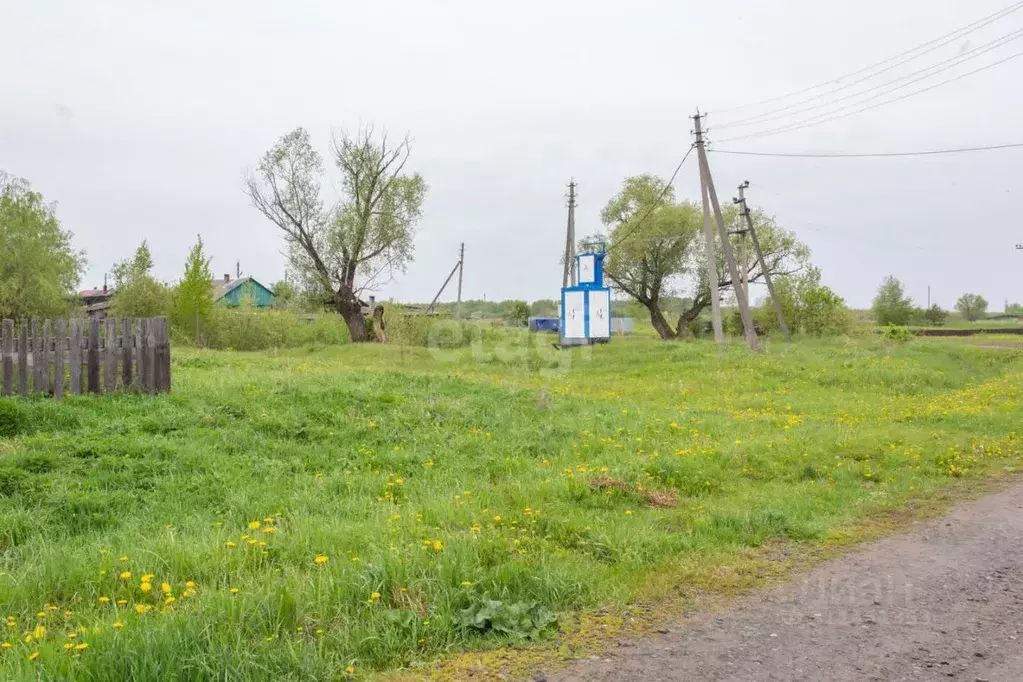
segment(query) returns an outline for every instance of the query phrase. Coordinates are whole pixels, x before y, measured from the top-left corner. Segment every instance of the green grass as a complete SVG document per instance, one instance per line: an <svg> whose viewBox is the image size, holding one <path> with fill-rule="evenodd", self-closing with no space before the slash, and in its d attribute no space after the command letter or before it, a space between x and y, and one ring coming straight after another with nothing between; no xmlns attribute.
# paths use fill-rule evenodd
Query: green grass
<svg viewBox="0 0 1023 682"><path fill-rule="evenodd" d="M337 679L507 642L547 622L545 615L618 607L650 594L670 574L704 575L770 541L822 543L856 522L946 489L958 478L1000 476L1019 465L1023 351L916 342L892 346L876 341L773 343L756 356L740 347L621 338L608 347L557 353L546 338L511 334L504 346L445 350L372 346L256 354L175 350L171 396L0 401L0 616L9 618L0 652L0 679L152 680ZM162 582L175 600L166 606Z"/></svg>

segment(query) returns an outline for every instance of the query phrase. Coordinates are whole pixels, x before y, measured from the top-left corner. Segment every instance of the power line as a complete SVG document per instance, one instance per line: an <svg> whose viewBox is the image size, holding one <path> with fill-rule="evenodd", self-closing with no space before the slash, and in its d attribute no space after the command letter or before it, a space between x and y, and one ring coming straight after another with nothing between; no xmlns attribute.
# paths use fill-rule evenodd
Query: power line
<svg viewBox="0 0 1023 682"><path fill-rule="evenodd" d="M660 207L663 199L674 182L685 162L695 148L695 145L691 145L689 149L676 167L669 180L662 189L655 201L629 232L617 240L607 248L607 253L618 246L638 230L655 209Z"/></svg>
<svg viewBox="0 0 1023 682"><path fill-rule="evenodd" d="M756 152L736 150L724 150L712 149L711 153L720 154L753 156L795 158L873 158L922 156L952 154L1016 148L1023 147L1023 143L1010 143L997 145L931 150L896 152L862 153L816 153Z"/></svg>
<svg viewBox="0 0 1023 682"><path fill-rule="evenodd" d="M768 136L781 133L793 131L838 120L905 99L963 79L994 67L1023 55L1023 52L1019 52L992 63L949 79L944 80L921 89L836 116L831 116L846 107L824 114L818 115L790 125L726 139L719 142L742 140ZM850 107L863 102L857 102Z"/></svg>
<svg viewBox="0 0 1023 682"><path fill-rule="evenodd" d="M870 93L907 80L912 79L907 82L868 98L838 108L831 112L823 112L821 116L840 111L846 108L867 102L944 72L1022 37L1023 29L1019 29L992 41L924 68L860 91L850 93L834 99L802 108L796 108L819 97L813 97L798 103L757 116L717 126L718 129L725 128L745 127L765 123L835 105L843 101ZM848 86L844 86L819 96L823 97L846 88L867 79L862 79ZM778 112L789 112L774 115Z"/></svg>
<svg viewBox="0 0 1023 682"><path fill-rule="evenodd" d="M967 25L884 60L844 75L824 81L796 92L781 95L751 103L717 110L713 113L722 114L771 103L810 92L819 88L865 73L922 50L919 54L895 66L898 66L930 52L955 40L1016 11L1023 8L1023 0ZM877 75L891 69L885 69L869 76ZM931 48L936 43L941 43L935 47Z"/></svg>

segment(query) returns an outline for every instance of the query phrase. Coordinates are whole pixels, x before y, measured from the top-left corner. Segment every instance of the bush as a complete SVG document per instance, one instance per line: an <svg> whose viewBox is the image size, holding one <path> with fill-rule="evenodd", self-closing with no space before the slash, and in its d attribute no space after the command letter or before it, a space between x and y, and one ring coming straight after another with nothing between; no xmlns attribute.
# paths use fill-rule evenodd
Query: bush
<svg viewBox="0 0 1023 682"><path fill-rule="evenodd" d="M948 312L944 310L937 304L934 304L922 313L922 317L925 322L933 326L942 326L946 323L948 316Z"/></svg>
<svg viewBox="0 0 1023 682"><path fill-rule="evenodd" d="M852 315L842 298L821 283L821 274L818 269L812 268L800 278L780 277L775 283L775 291L787 323L792 331L815 336L836 336L850 334L853 322ZM778 331L779 327L772 301L767 300L758 317L770 331Z"/></svg>
<svg viewBox="0 0 1023 682"><path fill-rule="evenodd" d="M200 345L214 349L230 349L242 351L252 351L276 348L289 348L313 345L342 345L351 341L347 327L339 316L329 313L317 315L302 315L286 311L250 308L233 308L214 306L208 325L199 332ZM180 340L191 343L194 339L189 331L180 333Z"/></svg>
<svg viewBox="0 0 1023 682"><path fill-rule="evenodd" d="M894 325L889 325L881 332L881 339L898 343L905 343L910 341L913 339L913 335L907 328Z"/></svg>
<svg viewBox="0 0 1023 682"><path fill-rule="evenodd" d="M466 347L477 341L492 341L498 338L497 330L488 323L460 321L445 317L407 314L403 312L391 312L385 316L387 343L399 345L446 349Z"/></svg>

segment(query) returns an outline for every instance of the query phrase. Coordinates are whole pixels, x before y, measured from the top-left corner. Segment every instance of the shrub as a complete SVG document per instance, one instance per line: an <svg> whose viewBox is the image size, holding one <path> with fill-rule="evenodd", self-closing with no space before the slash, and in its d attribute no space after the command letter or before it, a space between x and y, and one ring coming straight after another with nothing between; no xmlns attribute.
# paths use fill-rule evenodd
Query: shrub
<svg viewBox="0 0 1023 682"><path fill-rule="evenodd" d="M881 338L887 341L890 341L898 343L905 343L910 341L913 339L913 335L907 328L894 325L889 325L881 332Z"/></svg>
<svg viewBox="0 0 1023 682"><path fill-rule="evenodd" d="M0 399L0 438L14 437L27 430L28 420L25 409L14 400L15 399Z"/></svg>
<svg viewBox="0 0 1023 682"><path fill-rule="evenodd" d="M351 342L347 327L341 318L334 314L302 315L286 311L249 308L229 308L215 305L210 316L209 325L199 331L200 344L209 348L251 351L312 345L341 345ZM189 332L181 335L181 340L188 342L194 341Z"/></svg>
<svg viewBox="0 0 1023 682"><path fill-rule="evenodd" d="M948 316L948 312L944 310L937 304L933 304L931 307L922 312L922 317L925 322L933 326L942 326L946 323Z"/></svg>

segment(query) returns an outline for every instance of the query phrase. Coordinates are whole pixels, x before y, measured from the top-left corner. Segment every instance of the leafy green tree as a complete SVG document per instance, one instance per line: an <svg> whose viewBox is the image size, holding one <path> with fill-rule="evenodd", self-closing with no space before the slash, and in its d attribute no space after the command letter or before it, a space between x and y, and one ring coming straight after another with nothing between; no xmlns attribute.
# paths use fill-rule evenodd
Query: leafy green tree
<svg viewBox="0 0 1023 682"><path fill-rule="evenodd" d="M605 274L616 287L646 308L650 315L652 325L663 339L676 338L688 332L692 323L711 305L710 290L705 268L702 208L691 202L676 201L673 189L661 179L649 174L626 179L620 192L608 202L601 214L602 222L611 230L609 252L605 265ZM764 253L768 271L773 275L790 274L801 271L808 264L809 250L790 233L778 227L772 219L761 211L753 211L752 215ZM718 247L717 280L714 284L723 295L733 286ZM743 219L736 207L730 206L724 210L724 219L729 226L739 226ZM750 282L761 281L765 270L752 258L747 277ZM677 298L678 289L688 283L694 290L688 298ZM677 311L678 318L673 324L669 319Z"/></svg>
<svg viewBox="0 0 1023 682"><path fill-rule="evenodd" d="M334 308L345 321L355 343L369 340L359 297L406 268L413 258L415 228L421 216L427 187L421 175L405 171L412 149L408 136L395 145L386 134L376 136L370 127L353 135L338 131L333 138L332 158L341 175L341 201L326 209L321 199L323 164L304 129L298 128L280 139L260 160L256 173L247 181L247 192L255 208L283 231L292 266L304 289Z"/></svg>
<svg viewBox="0 0 1023 682"><path fill-rule="evenodd" d="M173 299L171 291L152 276L151 271L154 263L147 242L143 241L131 259L120 261L114 265L115 288L112 304L113 313L120 317L150 317L168 315L172 308Z"/></svg>
<svg viewBox="0 0 1023 682"><path fill-rule="evenodd" d="M175 324L198 341L201 331L209 326L213 310L213 273L210 265L211 259L205 255L203 239L198 234L197 242L190 251L185 263L184 275L176 290L175 301Z"/></svg>
<svg viewBox="0 0 1023 682"><path fill-rule="evenodd" d="M1010 315L1023 316L1023 304L1017 303L1007 304L1005 310L1005 314Z"/></svg>
<svg viewBox="0 0 1023 682"><path fill-rule="evenodd" d="M909 323L914 311L912 299L905 295L903 283L893 276L888 276L882 283L873 301L872 307L877 325L905 325Z"/></svg>
<svg viewBox="0 0 1023 682"><path fill-rule="evenodd" d="M60 316L69 310L86 263L83 252L74 250L71 245L72 233L61 228L52 204L45 203L41 194L32 191L28 182L0 172L0 318L47 317Z"/></svg>
<svg viewBox="0 0 1023 682"><path fill-rule="evenodd" d="M988 301L978 294L967 293L961 296L957 301L955 305L956 309L969 321L975 321L985 316L988 306Z"/></svg>
<svg viewBox="0 0 1023 682"><path fill-rule="evenodd" d="M277 282L271 286L274 297L274 306L278 308L290 308L296 304L298 296L298 291L296 286L286 278Z"/></svg>
<svg viewBox="0 0 1023 682"><path fill-rule="evenodd" d="M948 316L948 312L942 309L939 305L935 303L929 308L923 311L922 317L927 323L933 326L942 326L946 323Z"/></svg>
<svg viewBox="0 0 1023 682"><path fill-rule="evenodd" d="M512 322L524 326L528 324L528 319L530 315L530 309L528 304L523 301L511 301L508 308L507 319Z"/></svg>
<svg viewBox="0 0 1023 682"><path fill-rule="evenodd" d="M775 291L786 319L791 329L812 336L834 336L848 333L852 324L852 316L843 299L826 286L821 283L821 271L817 268L811 267L801 276L781 276L775 282ZM777 319L772 303L769 298L764 304L758 318L771 330L778 328Z"/></svg>

